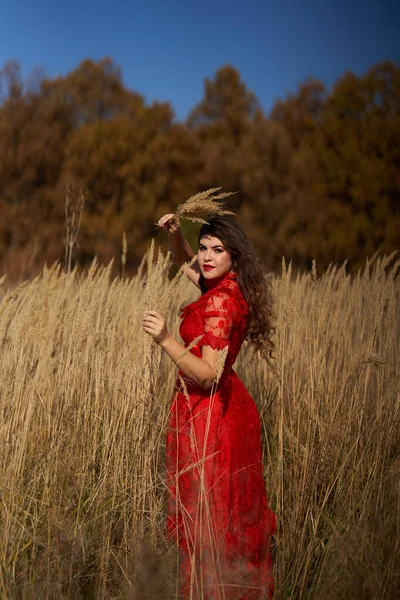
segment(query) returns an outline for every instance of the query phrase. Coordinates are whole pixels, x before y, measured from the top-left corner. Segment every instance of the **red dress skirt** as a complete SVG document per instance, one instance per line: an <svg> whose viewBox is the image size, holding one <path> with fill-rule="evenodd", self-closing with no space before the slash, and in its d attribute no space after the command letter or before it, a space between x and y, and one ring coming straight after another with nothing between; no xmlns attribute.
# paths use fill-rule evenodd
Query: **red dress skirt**
<svg viewBox="0 0 400 600"><path fill-rule="evenodd" d="M229 273L211 289L183 310L180 333L186 347L194 343L189 351L200 357L203 344L227 352L225 363L218 385L210 390L204 390L179 374L175 393L172 404L167 439L167 483L169 493L167 527L168 535L177 540L181 553L181 598L196 600L242 600L271 599L273 594L272 562L270 551L271 536L275 533L275 517L268 505L263 477L259 414L253 400L232 367L246 334L247 326L247 305L233 273Z"/></svg>

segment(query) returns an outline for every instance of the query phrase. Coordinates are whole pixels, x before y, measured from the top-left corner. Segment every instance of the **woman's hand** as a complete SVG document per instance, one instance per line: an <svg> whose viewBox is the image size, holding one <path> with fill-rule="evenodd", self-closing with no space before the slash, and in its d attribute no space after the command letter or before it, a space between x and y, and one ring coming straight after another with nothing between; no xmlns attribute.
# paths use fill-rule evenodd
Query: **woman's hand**
<svg viewBox="0 0 400 600"><path fill-rule="evenodd" d="M148 333L153 336L155 342L159 344L163 343L169 335L164 318L161 314L156 311L146 311L143 316L142 323L143 329Z"/></svg>
<svg viewBox="0 0 400 600"><path fill-rule="evenodd" d="M167 214L161 217L157 223L158 227L163 229L169 233L176 233L180 228L180 221L179 217L175 214Z"/></svg>

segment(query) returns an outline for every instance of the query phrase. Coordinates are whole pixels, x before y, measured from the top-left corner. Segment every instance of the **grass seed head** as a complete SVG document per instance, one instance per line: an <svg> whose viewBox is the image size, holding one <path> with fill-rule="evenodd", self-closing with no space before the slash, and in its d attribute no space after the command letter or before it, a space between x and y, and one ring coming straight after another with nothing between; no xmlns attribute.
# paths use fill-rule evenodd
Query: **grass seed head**
<svg viewBox="0 0 400 600"><path fill-rule="evenodd" d="M238 192L225 192L217 193L222 189L219 187L217 188L210 188L191 197L183 203L179 205L176 211L176 216L179 218L184 218L193 222L198 222L203 224L207 222L203 217L207 216L208 218L216 216L235 215L232 211L226 210L222 208L224 204L223 200Z"/></svg>

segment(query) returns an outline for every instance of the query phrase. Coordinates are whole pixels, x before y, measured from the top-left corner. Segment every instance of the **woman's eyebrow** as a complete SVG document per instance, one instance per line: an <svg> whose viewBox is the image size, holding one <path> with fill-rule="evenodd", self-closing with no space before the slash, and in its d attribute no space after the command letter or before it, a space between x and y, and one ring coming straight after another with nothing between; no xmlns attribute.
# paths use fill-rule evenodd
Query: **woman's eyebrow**
<svg viewBox="0 0 400 600"><path fill-rule="evenodd" d="M216 245L210 247L213 249L220 248L224 249L224 247L220 244ZM200 243L199 246L206 247L204 244Z"/></svg>

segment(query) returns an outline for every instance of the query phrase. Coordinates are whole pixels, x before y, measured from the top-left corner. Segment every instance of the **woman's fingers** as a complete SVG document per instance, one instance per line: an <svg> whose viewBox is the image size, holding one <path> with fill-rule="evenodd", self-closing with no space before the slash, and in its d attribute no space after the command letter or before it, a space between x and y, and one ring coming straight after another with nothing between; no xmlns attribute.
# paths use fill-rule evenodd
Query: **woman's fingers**
<svg viewBox="0 0 400 600"><path fill-rule="evenodd" d="M159 312L155 311L146 311L143 318L155 323L156 322L164 323L165 321L164 317Z"/></svg>
<svg viewBox="0 0 400 600"><path fill-rule="evenodd" d="M159 219L158 224L159 227L165 227L168 222L173 218L173 214L167 214L165 215Z"/></svg>
<svg viewBox="0 0 400 600"><path fill-rule="evenodd" d="M158 343L168 335L168 330L167 330L164 317L157 311L146 311L143 316L142 321L142 326L144 330L148 333L153 336L154 340Z"/></svg>
<svg viewBox="0 0 400 600"><path fill-rule="evenodd" d="M174 214L170 220L169 223L170 231L174 233L180 229L180 220L178 216Z"/></svg>
<svg viewBox="0 0 400 600"><path fill-rule="evenodd" d="M162 228L166 231L175 233L180 227L180 223L179 218L173 213L169 213L160 218L157 224L160 228Z"/></svg>
<svg viewBox="0 0 400 600"><path fill-rule="evenodd" d="M146 311L144 314L142 321L143 324L149 326L154 326L163 327L165 323L165 320L161 314L156 311Z"/></svg>
<svg viewBox="0 0 400 600"><path fill-rule="evenodd" d="M160 328L158 327L156 323L151 322L147 321L143 320L145 321L142 321L142 326L145 331L154 335L155 334L157 333Z"/></svg>

